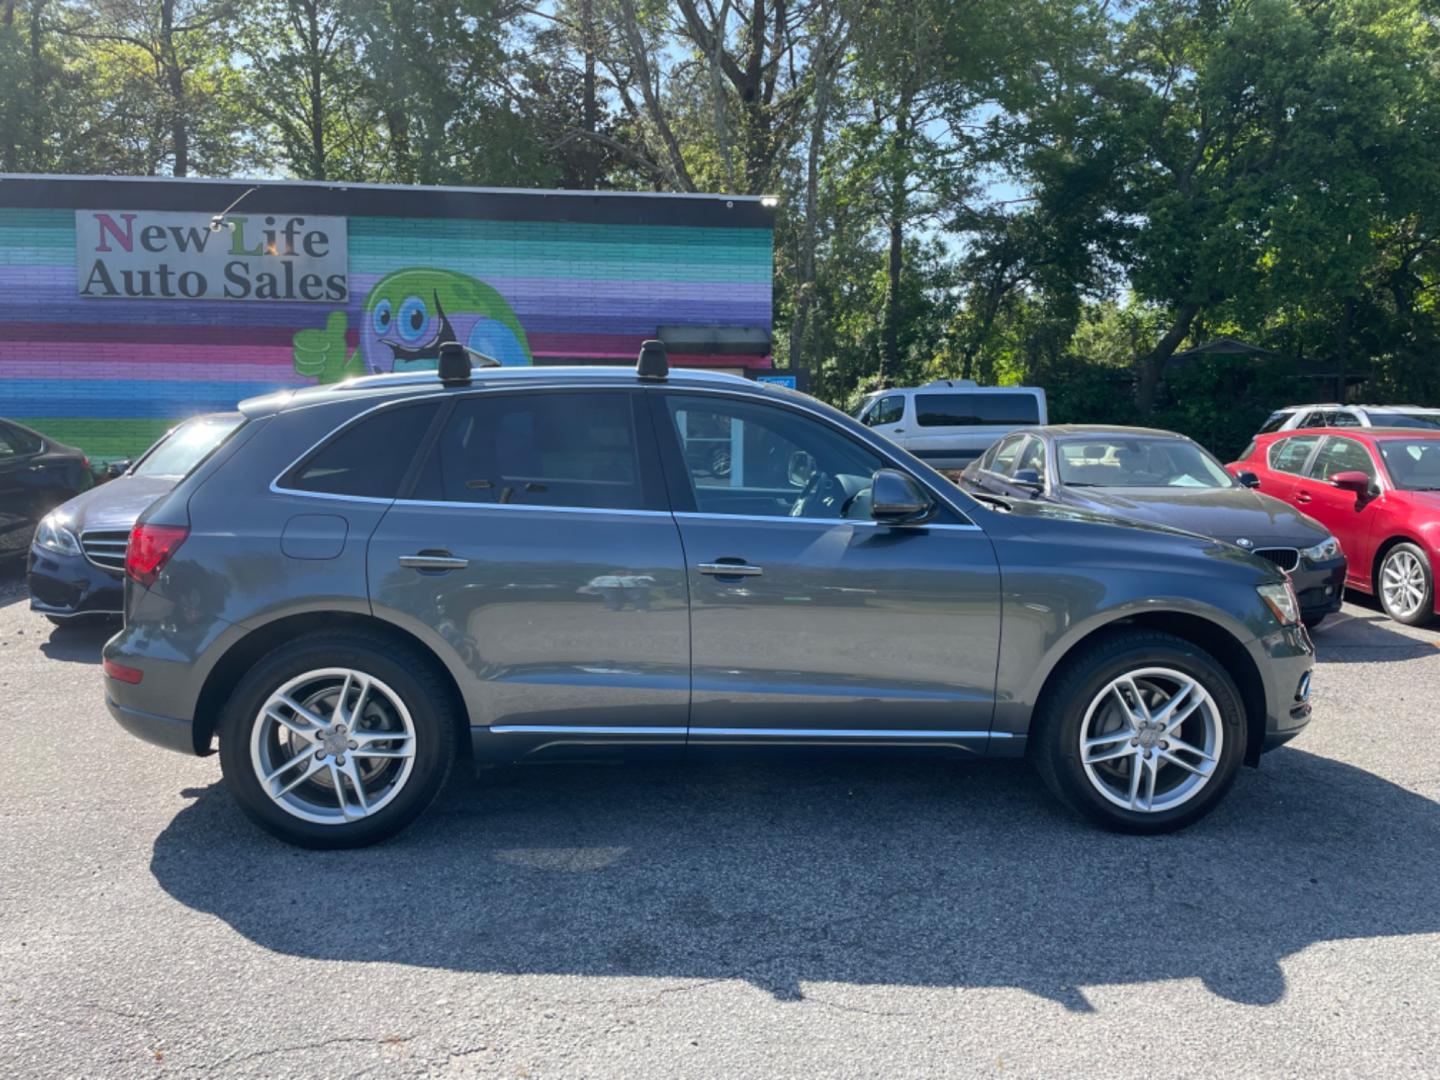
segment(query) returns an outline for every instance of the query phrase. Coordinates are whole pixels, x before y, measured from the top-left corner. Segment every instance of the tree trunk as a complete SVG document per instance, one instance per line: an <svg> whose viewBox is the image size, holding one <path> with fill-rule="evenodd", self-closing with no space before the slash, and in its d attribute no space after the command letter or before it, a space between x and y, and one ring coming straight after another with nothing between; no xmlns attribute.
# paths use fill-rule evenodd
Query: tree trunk
<svg viewBox="0 0 1440 1080"><path fill-rule="evenodd" d="M328 180L324 101L323 90L323 61L319 20L319 0L306 0L305 6L307 42L306 47L309 64L308 81L309 107L309 120L312 160L311 165L312 179Z"/></svg>
<svg viewBox="0 0 1440 1080"><path fill-rule="evenodd" d="M882 322L882 336L879 379L882 387L887 377L898 373L900 366L900 293L903 268L903 247L907 197L905 172L898 170L890 177L887 220L888 242L887 269L887 284ZM909 97L902 100L896 119L896 159L905 163L910 129Z"/></svg>
<svg viewBox="0 0 1440 1080"><path fill-rule="evenodd" d="M1191 325L1202 308L1197 302L1189 301L1180 306L1169 329L1151 351L1140 358L1136 396L1136 404L1142 414L1149 415L1154 409L1156 391L1166 363L1189 333Z"/></svg>
<svg viewBox="0 0 1440 1080"><path fill-rule="evenodd" d="M160 39L161 63L166 86L170 99L171 114L170 121L172 147L174 162L173 175L177 177L187 176L189 169L189 129L184 92L183 74L174 41L174 16L175 0L161 0L160 11L161 16Z"/></svg>
<svg viewBox="0 0 1440 1080"><path fill-rule="evenodd" d="M599 111L597 91L597 73L593 0L581 0L581 19L583 66L582 97L582 128L593 137L599 130ZM583 188L592 189L598 187L599 171L593 143L580 163L581 173L579 179Z"/></svg>

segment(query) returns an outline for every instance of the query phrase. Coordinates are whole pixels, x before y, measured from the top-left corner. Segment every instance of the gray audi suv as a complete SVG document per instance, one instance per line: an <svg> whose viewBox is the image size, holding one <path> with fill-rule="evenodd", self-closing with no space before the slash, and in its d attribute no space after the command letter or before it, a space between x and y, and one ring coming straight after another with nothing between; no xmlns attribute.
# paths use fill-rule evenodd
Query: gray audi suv
<svg viewBox="0 0 1440 1080"><path fill-rule="evenodd" d="M135 525L126 556L125 627L103 649L107 707L139 738L192 755L218 751L226 784L243 810L271 833L306 847L360 846L394 834L426 809L457 760L496 762L663 748L693 754L752 747L914 749L974 757L1031 758L1052 792L1078 812L1111 829L1157 833L1193 822L1216 804L1245 765L1307 724L1313 651L1287 578L1273 565L1221 541L1045 503L965 494L917 459L836 410L798 393L721 374L672 371L649 345L637 368L483 368L441 360L441 372L372 376L243 402L241 425Z"/></svg>

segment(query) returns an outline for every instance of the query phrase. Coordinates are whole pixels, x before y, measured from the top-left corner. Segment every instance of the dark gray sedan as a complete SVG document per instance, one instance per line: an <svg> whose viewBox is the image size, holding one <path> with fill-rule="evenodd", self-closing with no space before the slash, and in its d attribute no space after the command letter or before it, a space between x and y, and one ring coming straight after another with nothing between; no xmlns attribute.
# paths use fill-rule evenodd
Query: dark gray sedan
<svg viewBox="0 0 1440 1080"><path fill-rule="evenodd" d="M169 430L136 461L116 464L117 479L72 498L45 516L35 528L27 564L32 608L59 626L79 616L119 618L122 609L125 556L128 540L137 518L150 504L173 488L191 468L222 441L242 420L239 413L196 416Z"/></svg>
<svg viewBox="0 0 1440 1080"><path fill-rule="evenodd" d="M1232 543L1274 563L1292 577L1306 626L1313 627L1340 607L1347 563L1339 542L1324 526L1279 500L1254 490L1254 477L1232 478L1211 454L1194 441L1176 433L1146 428L1079 425L1055 425L1017 430L994 444L965 470L959 483L969 492L1059 503L1141 522L1165 525Z"/></svg>

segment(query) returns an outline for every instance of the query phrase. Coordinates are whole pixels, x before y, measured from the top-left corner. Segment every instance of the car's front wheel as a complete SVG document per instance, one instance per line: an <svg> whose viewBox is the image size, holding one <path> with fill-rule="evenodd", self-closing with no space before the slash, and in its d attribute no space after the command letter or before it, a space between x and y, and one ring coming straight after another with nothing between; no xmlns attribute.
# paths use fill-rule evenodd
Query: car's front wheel
<svg viewBox="0 0 1440 1080"><path fill-rule="evenodd" d="M244 811L261 826L287 842L314 848L355 847L377 842L403 829L435 799L455 759L457 722L443 684L430 663L391 642L360 635L313 635L283 645L259 661L236 686L220 726L220 757L225 783Z"/></svg>
<svg viewBox="0 0 1440 1080"><path fill-rule="evenodd" d="M1157 833L1184 827L1210 811L1232 783L1245 752L1246 726L1240 695L1231 678L1209 653L1182 638L1159 632L1132 630L1111 634L1070 659L1047 692L1032 729L1032 757L1049 788L1064 802L1093 821L1122 832Z"/></svg>
<svg viewBox="0 0 1440 1080"><path fill-rule="evenodd" d="M1425 552L1415 544L1404 542L1397 544L1386 553L1379 570L1378 591L1382 606L1391 618L1408 625L1423 626L1432 620L1434 611L1434 586L1432 570Z"/></svg>

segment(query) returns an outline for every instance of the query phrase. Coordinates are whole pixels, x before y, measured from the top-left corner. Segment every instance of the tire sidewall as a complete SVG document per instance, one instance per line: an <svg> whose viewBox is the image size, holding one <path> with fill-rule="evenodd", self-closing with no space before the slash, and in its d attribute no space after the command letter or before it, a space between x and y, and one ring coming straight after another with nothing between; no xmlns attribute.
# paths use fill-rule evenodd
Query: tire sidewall
<svg viewBox="0 0 1440 1080"><path fill-rule="evenodd" d="M381 651L374 642L338 637L283 646L266 656L242 678L225 709L219 729L220 760L225 783L246 814L271 833L291 843L316 848L354 847L374 843L403 829L430 804L442 786L455 756L455 738L446 714L414 672L416 663L405 652ZM415 732L416 754L409 779L392 801L372 816L341 825L327 825L303 820L285 811L266 793L254 771L250 744L261 708L268 697L286 681L307 672L330 667L348 667L378 678L399 696L409 712Z"/></svg>
<svg viewBox="0 0 1440 1080"><path fill-rule="evenodd" d="M1403 542L1391 548L1382 560L1377 574L1376 591L1380 605L1388 617L1403 624L1417 626L1427 624L1432 620L1434 611L1434 576L1430 561L1423 549L1413 543ZM1386 598L1383 585L1385 565L1399 552L1407 552L1418 560L1425 578L1424 598L1419 608L1410 616L1403 616L1391 610Z"/></svg>
<svg viewBox="0 0 1440 1080"><path fill-rule="evenodd" d="M1176 639L1174 644L1118 644L1111 650L1104 650L1079 672L1070 692L1043 734L1050 744L1044 750L1054 756L1054 775L1067 801L1093 820L1118 831L1146 833L1171 831L1201 818L1221 800L1234 781L1245 754L1247 735L1246 717L1239 691L1230 677L1211 656ZM1109 682L1125 672L1145 667L1169 667L1198 680L1216 704L1223 732L1223 743L1217 769L1203 789L1183 804L1168 811L1149 813L1130 811L1113 804L1095 789L1081 764L1080 731L1090 703Z"/></svg>

